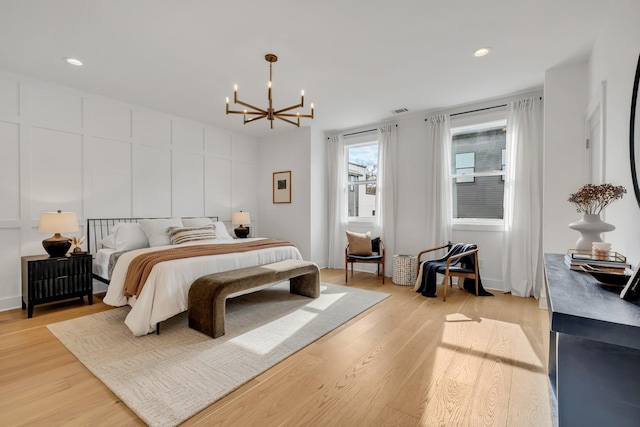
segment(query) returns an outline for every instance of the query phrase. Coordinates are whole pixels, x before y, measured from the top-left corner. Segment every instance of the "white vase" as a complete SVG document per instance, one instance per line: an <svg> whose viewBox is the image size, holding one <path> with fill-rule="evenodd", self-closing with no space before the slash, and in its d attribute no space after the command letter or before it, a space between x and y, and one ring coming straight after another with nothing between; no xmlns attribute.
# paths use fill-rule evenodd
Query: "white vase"
<svg viewBox="0 0 640 427"><path fill-rule="evenodd" d="M576 243L575 249L589 251L591 251L593 242L602 242L601 233L615 230L614 225L602 221L599 214L583 214L582 219L573 223L569 224L570 228L580 232L581 236Z"/></svg>

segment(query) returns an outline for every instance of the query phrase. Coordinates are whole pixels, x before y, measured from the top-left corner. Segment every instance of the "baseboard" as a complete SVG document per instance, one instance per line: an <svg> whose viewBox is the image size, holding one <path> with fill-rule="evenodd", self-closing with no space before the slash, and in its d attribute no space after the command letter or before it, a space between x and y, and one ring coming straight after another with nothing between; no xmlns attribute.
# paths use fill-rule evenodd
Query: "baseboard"
<svg viewBox="0 0 640 427"><path fill-rule="evenodd" d="M0 311L6 311L21 308L22 304L22 297L20 296L16 296L12 297L0 298Z"/></svg>
<svg viewBox="0 0 640 427"><path fill-rule="evenodd" d="M7 311L22 308L22 296L15 296L13 297L0 298L0 311ZM94 279L93 282L93 294L107 292L108 286L101 282Z"/></svg>

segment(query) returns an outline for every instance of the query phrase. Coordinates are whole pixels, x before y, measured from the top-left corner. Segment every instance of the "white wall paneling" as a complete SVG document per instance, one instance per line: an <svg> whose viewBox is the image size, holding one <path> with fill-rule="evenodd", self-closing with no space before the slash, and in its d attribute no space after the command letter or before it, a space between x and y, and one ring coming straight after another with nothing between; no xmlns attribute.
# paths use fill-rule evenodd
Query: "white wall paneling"
<svg viewBox="0 0 640 427"><path fill-rule="evenodd" d="M86 217L126 217L132 214L132 152L131 143L93 137L89 137L86 146L85 164L87 165L87 173L85 197Z"/></svg>
<svg viewBox="0 0 640 427"><path fill-rule="evenodd" d="M16 117L20 114L19 109L19 85L18 81L0 76L0 114Z"/></svg>
<svg viewBox="0 0 640 427"><path fill-rule="evenodd" d="M0 247L0 310L4 310L21 306L21 283L20 279L21 271L20 256L21 246L17 244L20 240L20 228L0 228L0 241L4 243Z"/></svg>
<svg viewBox="0 0 640 427"><path fill-rule="evenodd" d="M204 157L200 154L193 154L173 151L172 160L172 216L204 216Z"/></svg>
<svg viewBox="0 0 640 427"><path fill-rule="evenodd" d="M257 211L257 139L170 115L22 76L0 71L0 198L0 238L3 244L0 248L0 310L20 307L21 293L20 255L45 254L41 241L48 236L37 231L40 212L61 209L78 213L80 230L76 233L66 233L69 237L86 235L84 220L89 217L153 217L217 215L224 220L230 220L234 199L245 209Z"/></svg>
<svg viewBox="0 0 640 427"><path fill-rule="evenodd" d="M218 157L227 158L231 158L232 154L232 139L229 133L210 127L206 127L204 135L204 144L205 154Z"/></svg>
<svg viewBox="0 0 640 427"><path fill-rule="evenodd" d="M198 152L202 152L204 148L204 129L202 125L196 124L188 121L176 119L172 121L172 145L176 148L183 150Z"/></svg>
<svg viewBox="0 0 640 427"><path fill-rule="evenodd" d="M38 220L42 211L55 211L59 209L78 213L78 217L82 217L83 181L83 174L82 135L61 131L32 127L31 132L31 143L30 162L27 166L30 172L31 188L31 219Z"/></svg>
<svg viewBox="0 0 640 427"><path fill-rule="evenodd" d="M133 113L133 119L132 134L135 140L144 143L164 147L169 147L171 143L171 119L163 115L153 113L148 111L140 110L135 110Z"/></svg>
<svg viewBox="0 0 640 427"><path fill-rule="evenodd" d="M212 157L205 157L205 179L204 184L205 216L218 216L221 221L230 221L232 212L232 164L231 160Z"/></svg>
<svg viewBox="0 0 640 427"><path fill-rule="evenodd" d="M171 150L141 145L134 145L133 150L133 208L132 217L171 217Z"/></svg>
<svg viewBox="0 0 640 427"><path fill-rule="evenodd" d="M19 162L15 161L19 158L20 145L19 147L19 125L15 123L0 122L0 199L2 202L0 205L0 220L18 220L20 215L20 175Z"/></svg>
<svg viewBox="0 0 640 427"><path fill-rule="evenodd" d="M33 125L55 129L79 132L83 126L83 98L74 93L66 93L63 89L55 90L43 86L27 85L21 85L21 96L25 96L25 103L21 98L21 103L23 106L21 113Z"/></svg>
<svg viewBox="0 0 640 427"><path fill-rule="evenodd" d="M93 97L87 97L85 104L85 126L93 135L119 139L129 139L132 135L132 111L131 106L118 102L114 102Z"/></svg>
<svg viewBox="0 0 640 427"><path fill-rule="evenodd" d="M258 192L257 188L258 176L257 165L253 163L247 163L239 161L233 161L232 166L232 211L237 211L241 210L250 212L252 221L252 226L251 233L254 237L258 231L256 220L257 221L259 217L258 206Z"/></svg>

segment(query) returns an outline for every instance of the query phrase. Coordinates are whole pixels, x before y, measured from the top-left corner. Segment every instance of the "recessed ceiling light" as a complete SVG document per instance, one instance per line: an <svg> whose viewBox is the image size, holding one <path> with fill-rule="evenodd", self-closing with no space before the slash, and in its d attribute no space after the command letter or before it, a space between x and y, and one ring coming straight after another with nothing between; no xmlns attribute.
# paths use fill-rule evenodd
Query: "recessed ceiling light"
<svg viewBox="0 0 640 427"><path fill-rule="evenodd" d="M83 62L78 59L69 57L65 57L64 60L69 64L76 66L83 66Z"/></svg>
<svg viewBox="0 0 640 427"><path fill-rule="evenodd" d="M478 49L474 52L474 56L477 57L482 57L488 55L491 51L492 49L489 47L483 47Z"/></svg>

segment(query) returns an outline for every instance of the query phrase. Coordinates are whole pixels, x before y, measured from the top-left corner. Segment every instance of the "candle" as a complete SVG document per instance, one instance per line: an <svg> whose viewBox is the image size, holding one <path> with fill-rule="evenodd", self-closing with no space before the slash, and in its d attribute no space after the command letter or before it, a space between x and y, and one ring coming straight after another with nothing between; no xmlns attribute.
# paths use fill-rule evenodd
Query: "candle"
<svg viewBox="0 0 640 427"><path fill-rule="evenodd" d="M608 259L610 250L611 248L611 244L606 242L592 242L592 258L602 260Z"/></svg>

